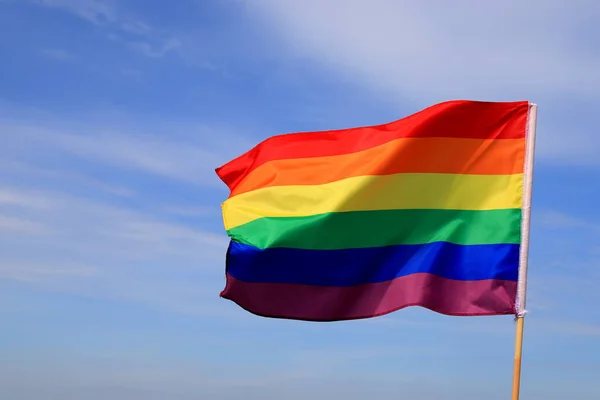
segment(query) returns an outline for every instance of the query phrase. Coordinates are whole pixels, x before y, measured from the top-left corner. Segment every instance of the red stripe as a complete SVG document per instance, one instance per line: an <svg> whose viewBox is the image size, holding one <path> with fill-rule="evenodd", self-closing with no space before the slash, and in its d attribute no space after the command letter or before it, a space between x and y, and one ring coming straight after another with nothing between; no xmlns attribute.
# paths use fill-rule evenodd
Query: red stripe
<svg viewBox="0 0 600 400"><path fill-rule="evenodd" d="M259 316L312 321L334 321L367 318L384 315L411 306L420 306L442 314L458 316L478 316L514 314L517 285L517 281L497 280L463 281L449 279L426 273L420 273L399 278L386 282L347 287L326 287L291 284L267 283L247 283L227 275L227 284L220 297L231 300L246 310Z"/></svg>
<svg viewBox="0 0 600 400"><path fill-rule="evenodd" d="M275 160L331 156L351 153L368 149L401 138L431 138L436 137L486 139L516 139L525 137L528 102L495 102L451 101L432 106L415 114L391 123L375 126L327 131L298 133L274 136L265 140L246 153L217 169L217 174L231 190L251 171L264 163Z"/></svg>

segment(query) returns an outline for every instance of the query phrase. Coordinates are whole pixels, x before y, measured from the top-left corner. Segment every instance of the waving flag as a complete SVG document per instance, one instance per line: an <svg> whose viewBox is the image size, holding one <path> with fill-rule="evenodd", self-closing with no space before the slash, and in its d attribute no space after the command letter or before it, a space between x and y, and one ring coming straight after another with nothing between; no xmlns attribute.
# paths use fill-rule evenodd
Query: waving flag
<svg viewBox="0 0 600 400"><path fill-rule="evenodd" d="M222 204L224 225L231 239L226 258L226 286L221 296L260 316L319 321L331 321L374 317L409 306L421 306L443 314L465 316L515 314L522 234L522 216L527 127L529 102L499 102L451 101L436 105L400 120L382 125L341 130L281 135L267 139L248 152L217 169L217 173L230 190L230 197Z"/></svg>

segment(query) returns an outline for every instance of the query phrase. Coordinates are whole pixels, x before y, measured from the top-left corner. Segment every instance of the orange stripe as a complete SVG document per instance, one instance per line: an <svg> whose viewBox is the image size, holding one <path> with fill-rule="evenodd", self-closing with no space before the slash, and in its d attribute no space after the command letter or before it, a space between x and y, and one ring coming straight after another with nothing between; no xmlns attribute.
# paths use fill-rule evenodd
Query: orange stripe
<svg viewBox="0 0 600 400"><path fill-rule="evenodd" d="M276 160L268 162L251 171L235 188L230 197L246 192L266 187L292 185L320 185L351 177L375 175L386 175L402 173L438 173L461 174L498 175L523 173L525 143L525 139L507 139L503 140L440 138L406 138L395 140L373 148L354 153L332 156Z"/></svg>

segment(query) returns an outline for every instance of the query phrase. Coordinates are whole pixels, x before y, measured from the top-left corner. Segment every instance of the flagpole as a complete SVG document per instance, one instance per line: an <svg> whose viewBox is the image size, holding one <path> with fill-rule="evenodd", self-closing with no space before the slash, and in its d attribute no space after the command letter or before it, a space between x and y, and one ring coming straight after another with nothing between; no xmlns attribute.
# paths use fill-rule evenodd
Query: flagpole
<svg viewBox="0 0 600 400"><path fill-rule="evenodd" d="M524 321L526 310L526 293L530 227L533 173L535 142L537 119L537 104L530 103L526 129L526 148L523 189L522 218L521 241L519 267L517 291L516 304L516 333L513 376L512 396L512 400L519 400L521 374Z"/></svg>

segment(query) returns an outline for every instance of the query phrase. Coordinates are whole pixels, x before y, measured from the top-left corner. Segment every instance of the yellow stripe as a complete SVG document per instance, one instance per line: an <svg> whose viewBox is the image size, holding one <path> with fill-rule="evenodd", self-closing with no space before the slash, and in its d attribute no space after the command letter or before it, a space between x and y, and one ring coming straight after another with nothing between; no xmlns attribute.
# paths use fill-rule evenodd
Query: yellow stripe
<svg viewBox="0 0 600 400"><path fill-rule="evenodd" d="M381 176L363 176L350 178L322 185L286 186L268 187L234 196L223 203L223 216L226 229L231 229L262 217L282 217L315 215L330 212L338 212L371 210L412 209L438 209L483 210L515 208L521 208L522 196L523 174L501 175L424 174L397 174Z"/></svg>

